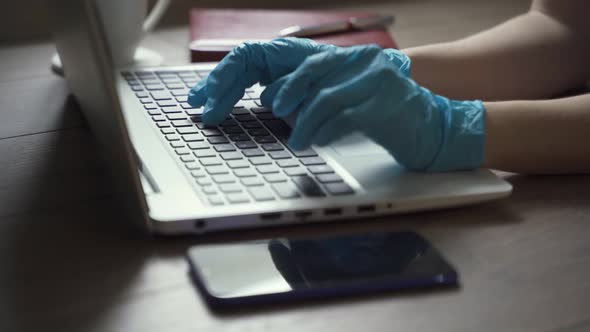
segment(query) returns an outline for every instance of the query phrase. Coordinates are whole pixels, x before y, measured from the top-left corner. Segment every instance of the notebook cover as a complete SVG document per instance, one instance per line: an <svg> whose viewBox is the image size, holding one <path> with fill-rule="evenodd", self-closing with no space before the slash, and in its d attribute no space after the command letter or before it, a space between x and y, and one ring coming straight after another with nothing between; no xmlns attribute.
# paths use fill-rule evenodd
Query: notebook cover
<svg viewBox="0 0 590 332"><path fill-rule="evenodd" d="M190 35L191 39L190 50L191 62L220 61L228 51L228 47L203 47L203 45L195 45L194 41L216 39L238 39L269 40L277 37L278 31L284 28L295 25L305 26L344 20L350 17L369 17L377 14L368 12L342 12L315 10L288 10L244 9L213 9L195 8L190 11ZM397 48L395 41L385 28L365 31L354 31L312 38L318 42L346 46L375 43L384 48Z"/></svg>

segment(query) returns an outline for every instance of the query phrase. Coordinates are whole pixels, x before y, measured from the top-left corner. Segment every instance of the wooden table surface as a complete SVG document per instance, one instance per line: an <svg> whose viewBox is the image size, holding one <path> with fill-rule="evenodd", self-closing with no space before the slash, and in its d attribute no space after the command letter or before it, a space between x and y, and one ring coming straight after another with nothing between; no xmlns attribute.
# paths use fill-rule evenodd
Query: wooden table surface
<svg viewBox="0 0 590 332"><path fill-rule="evenodd" d="M0 45L0 331L301 331L502 331L573 332L590 330L590 176L533 176L502 175L515 186L513 196L503 200L465 208L346 222L217 234L205 237L148 238L123 231L124 217L113 195L104 166L98 158L93 140L63 80L49 72L48 61L55 49L49 40ZM221 315L211 313L191 284L183 254L194 243L295 234L346 232L381 229L413 229L427 236L461 272L462 288L450 291L393 294L305 304ZM393 32L402 47L455 39L491 26L526 10L528 1L421 0L357 6L394 13L398 20ZM144 44L164 54L168 64L186 63L188 32L185 25L160 29L146 39Z"/></svg>

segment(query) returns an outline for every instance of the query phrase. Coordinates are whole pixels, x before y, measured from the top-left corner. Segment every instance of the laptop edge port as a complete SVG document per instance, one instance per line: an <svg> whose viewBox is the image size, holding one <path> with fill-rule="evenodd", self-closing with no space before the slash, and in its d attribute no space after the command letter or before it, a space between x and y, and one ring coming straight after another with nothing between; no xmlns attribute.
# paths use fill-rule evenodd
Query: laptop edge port
<svg viewBox="0 0 590 332"><path fill-rule="evenodd" d="M277 212L273 212L275 213L264 213L259 215L260 220L268 221L271 220L276 220L281 218L282 214L283 213Z"/></svg>
<svg viewBox="0 0 590 332"><path fill-rule="evenodd" d="M360 213L366 213L375 212L376 210L376 206L372 204L368 205L361 205L357 207L357 212Z"/></svg>

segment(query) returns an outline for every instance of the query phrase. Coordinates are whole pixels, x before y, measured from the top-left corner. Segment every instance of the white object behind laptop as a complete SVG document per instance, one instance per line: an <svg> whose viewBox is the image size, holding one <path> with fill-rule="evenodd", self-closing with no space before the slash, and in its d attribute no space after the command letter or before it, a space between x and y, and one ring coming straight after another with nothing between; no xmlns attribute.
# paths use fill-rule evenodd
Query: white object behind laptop
<svg viewBox="0 0 590 332"><path fill-rule="evenodd" d="M118 66L159 66L163 61L162 56L155 51L140 47L139 44L146 34L152 31L162 17L170 3L170 0L158 0L148 15L148 0L101 0L97 2L97 7L103 22L105 36L108 41L112 59L114 64ZM55 54L52 59L52 69L63 76L63 67L58 54Z"/></svg>

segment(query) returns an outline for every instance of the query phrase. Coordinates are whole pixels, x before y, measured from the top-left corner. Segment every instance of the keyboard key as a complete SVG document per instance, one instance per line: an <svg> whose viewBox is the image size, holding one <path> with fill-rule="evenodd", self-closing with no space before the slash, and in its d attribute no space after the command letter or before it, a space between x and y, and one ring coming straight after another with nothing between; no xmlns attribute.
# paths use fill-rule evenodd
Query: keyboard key
<svg viewBox="0 0 590 332"><path fill-rule="evenodd" d="M198 107L195 107L185 102L181 103L180 102L180 106L184 109L195 109Z"/></svg>
<svg viewBox="0 0 590 332"><path fill-rule="evenodd" d="M285 199L291 199L301 197L295 186L291 183L287 182L283 183L277 183L271 184L272 189L278 194L280 198Z"/></svg>
<svg viewBox="0 0 590 332"><path fill-rule="evenodd" d="M259 177L244 177L246 178L241 178L240 181L244 186L252 187L253 186L260 186L264 185L264 181Z"/></svg>
<svg viewBox="0 0 590 332"><path fill-rule="evenodd" d="M259 186L257 187L252 187L248 188L248 191L253 198L257 201L268 201L275 200L275 198L271 191L266 187Z"/></svg>
<svg viewBox="0 0 590 332"><path fill-rule="evenodd" d="M259 157L255 157L249 158L250 163L251 163L256 166L261 165L272 164L272 160L269 158L265 156L261 156Z"/></svg>
<svg viewBox="0 0 590 332"><path fill-rule="evenodd" d="M211 175L224 174L228 174L229 172L229 170L224 166L226 165L220 165L218 166L207 166L206 169L207 173Z"/></svg>
<svg viewBox="0 0 590 332"><path fill-rule="evenodd" d="M255 114L270 113L272 112L271 109L264 107L255 107L250 110Z"/></svg>
<svg viewBox="0 0 590 332"><path fill-rule="evenodd" d="M185 146L186 145L182 142L178 141L171 141L170 144L173 148L181 148Z"/></svg>
<svg viewBox="0 0 590 332"><path fill-rule="evenodd" d="M145 99L139 99L139 101L143 104L148 104L152 105L153 104L152 100L148 98L143 98Z"/></svg>
<svg viewBox="0 0 590 332"><path fill-rule="evenodd" d="M267 136L271 134L266 129L262 128L254 128L256 129L252 129L248 130L248 134L255 137L258 136Z"/></svg>
<svg viewBox="0 0 590 332"><path fill-rule="evenodd" d="M193 142L202 141L205 139L199 134L186 134L182 136L182 139L186 142Z"/></svg>
<svg viewBox="0 0 590 332"><path fill-rule="evenodd" d="M224 205L224 201L222 197L219 195L213 195L215 196L210 196L209 195L208 200L211 205L217 206Z"/></svg>
<svg viewBox="0 0 590 332"><path fill-rule="evenodd" d="M185 164L185 167L189 170L199 170L201 168L199 164L197 162L193 161L194 162L189 162Z"/></svg>
<svg viewBox="0 0 590 332"><path fill-rule="evenodd" d="M265 121L264 123L267 128L276 136L280 139L288 139L291 133L291 129L284 121L280 120L271 120L269 121Z"/></svg>
<svg viewBox="0 0 590 332"><path fill-rule="evenodd" d="M238 160L229 160L227 161L227 165L228 167L233 169L240 168L245 168L250 167L250 163L246 160L242 159Z"/></svg>
<svg viewBox="0 0 590 332"><path fill-rule="evenodd" d="M284 147L279 143L268 143L266 144L262 144L261 146L263 150L268 151L277 151L284 150Z"/></svg>
<svg viewBox="0 0 590 332"><path fill-rule="evenodd" d="M275 165L261 165L256 167L257 171L262 174L276 173L280 172L280 169Z"/></svg>
<svg viewBox="0 0 590 332"><path fill-rule="evenodd" d="M206 186L201 189L202 192L207 195L216 195L220 192L213 186Z"/></svg>
<svg viewBox="0 0 590 332"><path fill-rule="evenodd" d="M180 127L182 128L177 128L177 132L185 137L184 135L189 134L197 134L198 132L198 130L194 127Z"/></svg>
<svg viewBox="0 0 590 332"><path fill-rule="evenodd" d="M178 135L174 134L170 134L165 136L166 140L171 141L179 141L181 137Z"/></svg>
<svg viewBox="0 0 590 332"><path fill-rule="evenodd" d="M321 165L325 164L325 162L322 158L318 157L305 157L299 159L302 164L307 166L312 165Z"/></svg>
<svg viewBox="0 0 590 332"><path fill-rule="evenodd" d="M157 105L161 107L166 107L175 106L178 104L175 101L171 100L159 100L161 101L157 101Z"/></svg>
<svg viewBox="0 0 590 332"><path fill-rule="evenodd" d="M242 107L234 107L231 113L234 115L249 115L250 113L246 108Z"/></svg>
<svg viewBox="0 0 590 332"><path fill-rule="evenodd" d="M328 192L333 195L342 195L353 194L354 190L347 184L343 182L338 182L336 183L331 183L325 184L325 187Z"/></svg>
<svg viewBox="0 0 590 332"><path fill-rule="evenodd" d="M157 115L161 115L160 111L156 109L152 109L154 110L148 110L148 114L151 116Z"/></svg>
<svg viewBox="0 0 590 332"><path fill-rule="evenodd" d="M196 150L192 153L198 158L200 158L213 157L217 155L216 152L210 149L203 149L201 150Z"/></svg>
<svg viewBox="0 0 590 332"><path fill-rule="evenodd" d="M231 160L242 159L243 157L239 152L235 151L230 151L228 152L222 152L219 154L223 160Z"/></svg>
<svg viewBox="0 0 590 332"><path fill-rule="evenodd" d="M242 203L246 203L250 201L250 199L248 195L244 193L232 193L226 195L226 199L227 199L229 203L234 204Z"/></svg>
<svg viewBox="0 0 590 332"><path fill-rule="evenodd" d="M151 91L164 90L164 86L160 84L146 84L145 87L148 91Z"/></svg>
<svg viewBox="0 0 590 332"><path fill-rule="evenodd" d="M181 161L184 162L191 162L195 161L195 158L190 155L183 155L185 156L181 156Z"/></svg>
<svg viewBox="0 0 590 332"><path fill-rule="evenodd" d="M228 138L232 141L236 142L243 141L249 141L250 139L250 137L246 134L231 134L233 135L228 135Z"/></svg>
<svg viewBox="0 0 590 332"><path fill-rule="evenodd" d="M257 148L255 149L247 149L242 151L243 154L247 157L251 157L264 156L265 154L263 151Z"/></svg>
<svg viewBox="0 0 590 332"><path fill-rule="evenodd" d="M157 122L156 124L158 128L165 128L170 127L170 123L166 122Z"/></svg>
<svg viewBox="0 0 590 332"><path fill-rule="evenodd" d="M318 174L333 173L334 171L330 166L326 165L312 165L314 166L309 166L308 169L312 174Z"/></svg>
<svg viewBox="0 0 590 332"><path fill-rule="evenodd" d="M200 178L208 176L204 169L197 169L199 170L195 170L191 171L191 175L195 178Z"/></svg>
<svg viewBox="0 0 590 332"><path fill-rule="evenodd" d="M320 174L316 176L316 179L321 183L325 183L342 182L343 180L338 174L334 173L331 173L327 174Z"/></svg>
<svg viewBox="0 0 590 332"><path fill-rule="evenodd" d="M231 183L236 182L236 180L234 176L229 174L219 174L217 175L213 175L212 178L215 183L220 184L227 183Z"/></svg>
<svg viewBox="0 0 590 332"><path fill-rule="evenodd" d="M222 136L222 133L217 129L205 129L201 131L201 134L206 137L215 136Z"/></svg>
<svg viewBox="0 0 590 332"><path fill-rule="evenodd" d="M285 182L289 179L284 175L279 173L275 173L271 174L267 174L262 177L268 182L271 183L281 182Z"/></svg>
<svg viewBox="0 0 590 332"><path fill-rule="evenodd" d="M232 126L230 127L225 127L222 129L224 133L229 135L230 134L239 134L244 133L244 130L241 128L237 126Z"/></svg>
<svg viewBox="0 0 590 332"><path fill-rule="evenodd" d="M223 165L223 161L220 158L216 157L212 157L208 158L204 158L199 161L201 165L206 166L212 166Z"/></svg>
<svg viewBox="0 0 590 332"><path fill-rule="evenodd" d="M235 120L231 119L227 120L225 120L221 122L219 126L222 127L227 127L238 126L238 124Z"/></svg>
<svg viewBox="0 0 590 332"><path fill-rule="evenodd" d="M185 112L187 115L192 116L202 116L202 115L204 111L202 107L201 108L191 109L186 109Z"/></svg>
<svg viewBox="0 0 590 332"><path fill-rule="evenodd" d="M235 144L237 148L242 149L250 149L257 148L258 146L255 142L251 141L244 141L240 142L236 142Z"/></svg>
<svg viewBox="0 0 590 332"><path fill-rule="evenodd" d="M154 91L150 92L150 94L153 99L157 101L164 100L171 100L172 98L168 92L166 91Z"/></svg>
<svg viewBox="0 0 590 332"><path fill-rule="evenodd" d="M298 151L291 150L295 156L300 158L305 157L312 157L317 156L317 154L313 149L309 148L309 149Z"/></svg>
<svg viewBox="0 0 590 332"><path fill-rule="evenodd" d="M162 107L161 110L162 112L167 114L174 113L182 113L182 109L179 108L175 106L170 106L166 107Z"/></svg>
<svg viewBox="0 0 590 332"><path fill-rule="evenodd" d="M171 91L171 94L176 97L179 96L187 96L189 92L189 90L187 89L185 90L175 90Z"/></svg>
<svg viewBox="0 0 590 332"><path fill-rule="evenodd" d="M210 147L211 146L207 143L202 141L197 141L199 142L190 142L188 143L188 147L193 150L204 149L209 149Z"/></svg>
<svg viewBox="0 0 590 332"><path fill-rule="evenodd" d="M139 98L148 98L149 96L149 94L147 92L143 91L141 92L136 92L136 96Z"/></svg>
<svg viewBox="0 0 590 332"><path fill-rule="evenodd" d="M269 155L271 158L276 160L281 159L287 159L291 158L291 156L288 151L282 150L284 151L273 151L269 153Z"/></svg>
<svg viewBox="0 0 590 332"><path fill-rule="evenodd" d="M229 141L226 137L220 136L215 136L207 139L207 141L211 144L224 144L229 143Z"/></svg>
<svg viewBox="0 0 590 332"><path fill-rule="evenodd" d="M147 110L155 110L159 108L153 103L146 103L144 104L143 105L144 109Z"/></svg>
<svg viewBox="0 0 590 332"><path fill-rule="evenodd" d="M195 180L196 183L201 186L209 186L213 184L213 183L210 178L204 177L200 177Z"/></svg>
<svg viewBox="0 0 590 332"><path fill-rule="evenodd" d="M235 148L232 144L219 144L212 147L218 152L222 152L233 151L237 150Z"/></svg>
<svg viewBox="0 0 590 332"><path fill-rule="evenodd" d="M289 168L285 168L284 171L287 175L292 176L298 176L307 175L307 173L304 168L300 167L293 167Z"/></svg>
<svg viewBox="0 0 590 332"><path fill-rule="evenodd" d="M299 162L295 159L291 158L291 159L278 160L276 161L277 165L283 168L294 167L299 166Z"/></svg>
<svg viewBox="0 0 590 332"><path fill-rule="evenodd" d="M172 113L174 114L169 114L165 116L170 120L187 120L187 116L181 113Z"/></svg>
<svg viewBox="0 0 590 332"><path fill-rule="evenodd" d="M177 127L175 128L184 127L193 127L193 123L191 121L185 120L177 120L175 121L171 121L172 126Z"/></svg>
<svg viewBox="0 0 590 332"><path fill-rule="evenodd" d="M181 96L175 97L175 100L180 103L187 102L188 96L184 95L186 96Z"/></svg>
<svg viewBox="0 0 590 332"><path fill-rule="evenodd" d="M157 122L166 121L166 117L162 115L155 115L157 116L152 116L152 120Z"/></svg>
<svg viewBox="0 0 590 332"><path fill-rule="evenodd" d="M262 128L262 124L256 121L249 121L247 122L242 122L242 124L241 124L244 129L253 129Z"/></svg>
<svg viewBox="0 0 590 332"><path fill-rule="evenodd" d="M190 150L186 148L177 148L175 151L177 155L181 156L182 155L186 155L190 154Z"/></svg>
<svg viewBox="0 0 590 332"><path fill-rule="evenodd" d="M243 191L242 187L240 184L234 183L225 183L227 184L223 184L219 185L219 189L224 193L238 193Z"/></svg>
<svg viewBox="0 0 590 332"><path fill-rule="evenodd" d="M184 90L185 88L185 84L179 83L169 83L165 85L167 86L166 87L171 90L182 89Z"/></svg>
<svg viewBox="0 0 590 332"><path fill-rule="evenodd" d="M173 134L177 132L172 128L163 128L162 127L161 132L166 135L171 134Z"/></svg>
<svg viewBox="0 0 590 332"><path fill-rule="evenodd" d="M265 143L275 143L277 142L275 138L271 136L258 136L260 137L255 137L254 140L258 143L262 144Z"/></svg>
<svg viewBox="0 0 590 332"><path fill-rule="evenodd" d="M240 122L252 121L256 120L256 118L250 114L244 114L242 115L236 115L235 114L234 119ZM248 112L247 110L246 112Z"/></svg>
<svg viewBox="0 0 590 332"><path fill-rule="evenodd" d="M242 177L246 177L257 176L258 173L253 169L251 168L239 168L233 170L234 175L241 178Z"/></svg>
<svg viewBox="0 0 590 332"><path fill-rule="evenodd" d="M306 196L315 197L320 197L325 195L320 187L311 177L307 176L296 176L291 178L292 180L297 186Z"/></svg>

